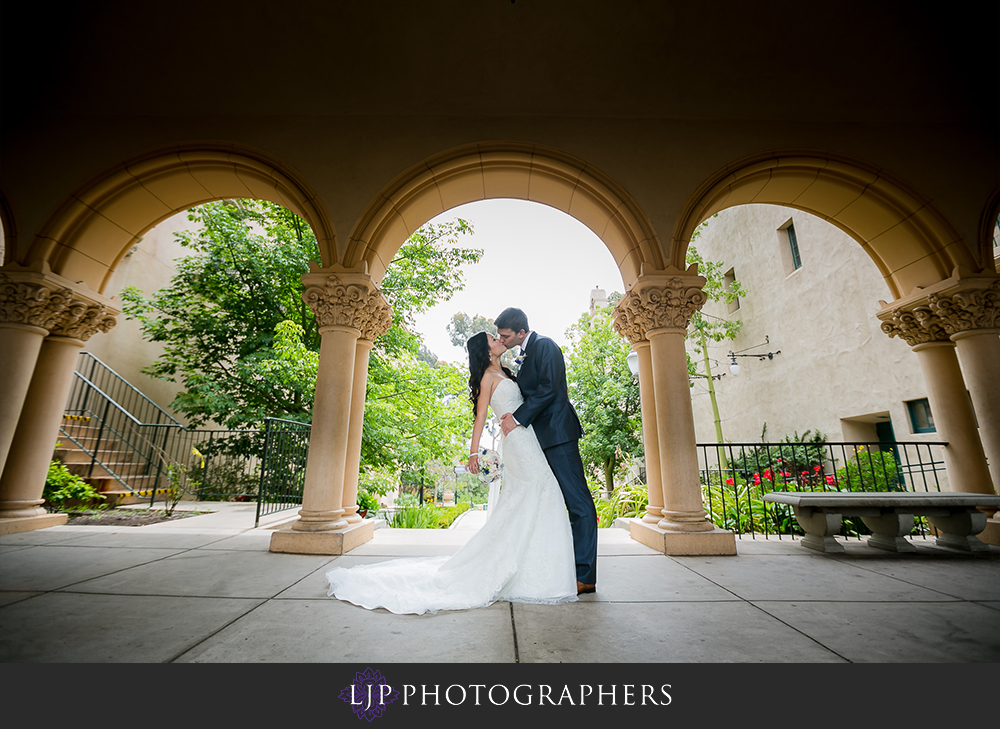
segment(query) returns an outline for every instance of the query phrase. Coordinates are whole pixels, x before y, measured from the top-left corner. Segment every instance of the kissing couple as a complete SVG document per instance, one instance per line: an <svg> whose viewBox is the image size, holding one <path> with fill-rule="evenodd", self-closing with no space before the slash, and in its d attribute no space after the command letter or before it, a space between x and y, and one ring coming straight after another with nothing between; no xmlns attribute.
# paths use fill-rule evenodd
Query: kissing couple
<svg viewBox="0 0 1000 729"><path fill-rule="evenodd" d="M408 558L328 571L329 595L368 609L384 608L394 613L422 613L483 607L498 601L554 604L575 601L578 595L596 591L597 515L587 484L577 441L584 435L577 415L569 400L563 355L555 341L531 331L524 311L508 307L496 318L497 337L483 331L468 339L470 399L475 419L467 471L479 472L479 444L489 409L500 422L503 469L501 490L484 526L452 557ZM516 375L500 363L504 352L520 345L520 368Z"/></svg>

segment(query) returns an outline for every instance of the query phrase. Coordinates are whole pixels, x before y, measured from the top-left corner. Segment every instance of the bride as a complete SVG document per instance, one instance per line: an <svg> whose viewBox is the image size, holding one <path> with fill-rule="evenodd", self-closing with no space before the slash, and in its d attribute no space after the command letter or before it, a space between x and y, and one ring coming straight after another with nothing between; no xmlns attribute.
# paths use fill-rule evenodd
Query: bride
<svg viewBox="0 0 1000 729"><path fill-rule="evenodd" d="M394 613L421 613L482 607L497 601L553 603L576 601L577 593L572 534L563 496L531 427L515 429L501 440L504 469L500 494L483 527L452 557L398 559L369 565L333 569L325 575L329 584L328 595L369 609L384 608ZM521 394L511 372L499 363L506 348L498 339L482 331L467 341L470 364L470 394L475 420L471 446L477 448L490 407L496 417L515 410L521 403ZM478 454L472 453L467 468L472 474L478 472Z"/></svg>

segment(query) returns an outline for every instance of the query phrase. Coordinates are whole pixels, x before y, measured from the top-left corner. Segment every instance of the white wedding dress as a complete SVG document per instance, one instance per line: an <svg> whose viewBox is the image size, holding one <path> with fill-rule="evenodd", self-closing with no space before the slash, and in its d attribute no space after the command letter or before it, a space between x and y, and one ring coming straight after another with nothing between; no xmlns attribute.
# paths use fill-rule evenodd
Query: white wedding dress
<svg viewBox="0 0 1000 729"><path fill-rule="evenodd" d="M382 607L394 613L421 613L482 607L498 601L558 604L577 600L573 541L564 499L531 427L518 427L502 440L503 475L501 492L484 526L452 557L404 558L368 565L333 569L326 574L330 596L370 609ZM490 405L496 415L515 411L522 401L518 386L511 380L504 380L495 388Z"/></svg>

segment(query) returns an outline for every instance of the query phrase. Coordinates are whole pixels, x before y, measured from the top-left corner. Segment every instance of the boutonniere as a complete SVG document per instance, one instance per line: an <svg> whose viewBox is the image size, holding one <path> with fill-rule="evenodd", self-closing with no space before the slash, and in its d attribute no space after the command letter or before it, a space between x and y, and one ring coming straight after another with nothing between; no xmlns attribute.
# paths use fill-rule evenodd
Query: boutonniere
<svg viewBox="0 0 1000 729"><path fill-rule="evenodd" d="M522 353L518 354L513 361L514 364L519 370L525 360L526 354L522 352Z"/></svg>

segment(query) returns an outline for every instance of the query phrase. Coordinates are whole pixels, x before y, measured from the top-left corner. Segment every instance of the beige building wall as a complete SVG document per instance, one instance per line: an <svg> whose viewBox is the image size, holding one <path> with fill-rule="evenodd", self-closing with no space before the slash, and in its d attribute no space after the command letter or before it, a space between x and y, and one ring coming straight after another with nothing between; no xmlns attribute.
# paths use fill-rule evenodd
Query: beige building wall
<svg viewBox="0 0 1000 729"><path fill-rule="evenodd" d="M83 348L105 363L185 426L188 420L169 406L181 388L180 383L169 382L143 374L141 370L153 363L163 350L162 345L144 340L140 323L123 315L118 316L116 325L109 333L92 337ZM168 285L176 270L176 259L192 253L181 246L174 236L174 232L192 229L195 225L183 213L167 219L146 233L139 244L121 261L111 281L108 294L120 302L120 292L126 286L135 286L148 296Z"/></svg>
<svg viewBox="0 0 1000 729"><path fill-rule="evenodd" d="M744 205L722 211L710 221L694 245L705 260L723 261L748 292L733 312L724 303L708 302L703 312L722 318L743 320L741 333L732 341L709 344L713 374L726 373L715 385L724 439L728 442L759 442L764 424L769 442L810 429L823 431L831 441L877 441L876 422L890 422L897 441L936 441L938 433L914 433L906 402L928 397L917 357L905 342L885 336L876 317L880 299L892 299L882 276L860 245L823 219L794 209L771 205ZM697 377L691 390L698 442L715 442L714 420L706 380ZM729 372L730 350L746 354L776 352L773 359L738 358L740 373L735 376ZM793 225L800 253L801 267L795 269L787 228ZM692 351L690 342L687 347L703 372L701 358Z"/></svg>

